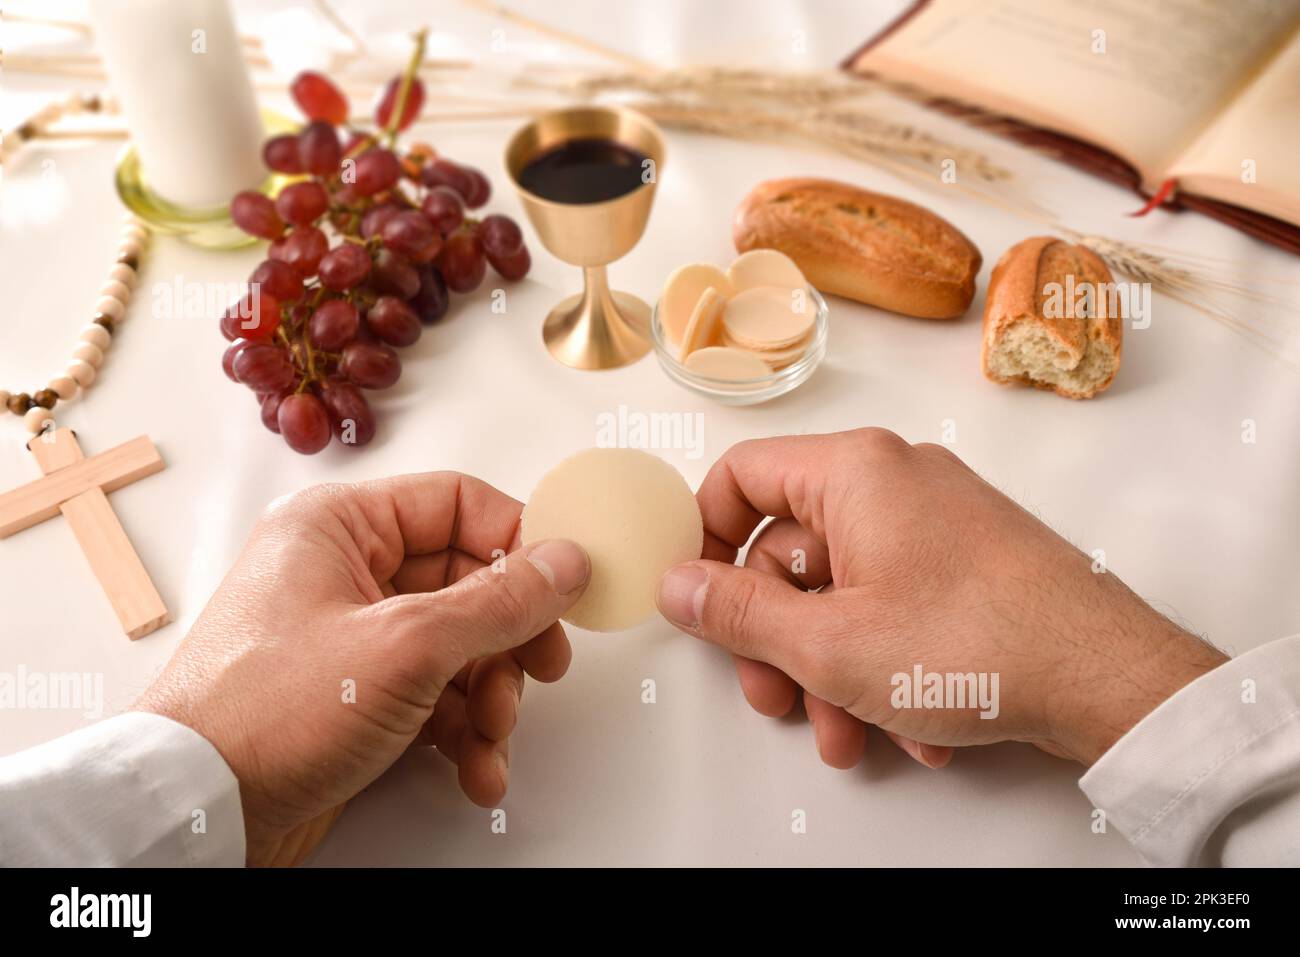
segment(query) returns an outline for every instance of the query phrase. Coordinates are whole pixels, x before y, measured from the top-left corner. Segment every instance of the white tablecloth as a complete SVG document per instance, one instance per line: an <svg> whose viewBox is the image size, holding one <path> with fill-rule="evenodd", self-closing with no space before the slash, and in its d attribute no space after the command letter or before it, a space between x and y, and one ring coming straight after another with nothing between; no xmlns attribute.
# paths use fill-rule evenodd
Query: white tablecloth
<svg viewBox="0 0 1300 957"><path fill-rule="evenodd" d="M57 518L0 544L0 670L102 673L107 714L128 706L165 661L229 566L260 509L273 498L311 484L446 467L476 474L521 499L560 457L594 444L601 412L704 412L704 456L662 451L694 486L728 445L748 437L883 425L914 441L940 441L945 422L955 425L955 452L1085 550L1104 549L1107 565L1161 610L1236 653L1300 629L1300 376L1206 315L1157 296L1151 328L1127 333L1123 371L1102 399L1081 403L986 382L979 370L980 311L989 268L1007 246L1039 230L943 187L928 188L837 156L672 132L655 211L642 243L610 271L615 285L652 300L669 271L686 260L729 261L731 210L750 187L768 177L821 174L920 201L960 226L985 253L978 300L959 323L924 322L833 299L829 355L821 371L799 391L762 407L733 409L705 403L671 383L652 359L602 374L574 372L552 362L539 340L540 317L580 276L533 244L535 269L525 283L510 288L508 314L491 313L486 286L405 352L402 382L379 400L380 434L371 447L299 457L261 427L254 399L220 372L223 343L212 318L153 318L157 284L240 281L260 258L259 251L207 254L165 238L154 244L130 318L93 393L60 416L91 454L147 432L168 461L167 471L112 494L111 501L178 620L142 642L125 640L65 524ZM1075 786L1080 769L1018 744L968 750L941 773L920 768L873 732L864 764L847 773L820 765L805 721L759 718L744 703L726 656L657 622L613 637L574 632L575 664L561 684L527 688L513 751L506 835L492 833L492 816L459 795L453 769L432 752L412 753L353 802L314 860L321 864L1126 864L1138 859L1117 834L1092 835L1089 804ZM121 210L110 186L116 143L62 143L31 147L5 174L1 204L0 384L28 389L59 368L105 274ZM715 61L812 68L833 64L887 19L898 3L585 0L560 4L520 1L518 9L660 63ZM1162 213L1130 221L1135 196L927 113L920 120L1009 164L1025 190L1076 228L1218 256L1250 273L1300 277L1298 261L1200 217ZM498 22L459 3L337 3L339 11L367 37L412 29L425 19L487 54ZM510 121L425 128L440 150L491 172L494 208L524 220L500 167ZM78 710L0 710L0 753L8 753L89 723ZM0 488L36 477L21 425L12 417L0 427ZM68 83L12 73L0 117L6 127ZM243 31L256 32L284 3L239 4ZM506 24L509 43L536 44L538 38ZM655 679L658 703L641 703L643 679ZM807 813L807 834L791 833L796 809ZM1242 442L1245 419L1254 420L1257 441ZM25 9L49 15L63 7L34 2Z"/></svg>

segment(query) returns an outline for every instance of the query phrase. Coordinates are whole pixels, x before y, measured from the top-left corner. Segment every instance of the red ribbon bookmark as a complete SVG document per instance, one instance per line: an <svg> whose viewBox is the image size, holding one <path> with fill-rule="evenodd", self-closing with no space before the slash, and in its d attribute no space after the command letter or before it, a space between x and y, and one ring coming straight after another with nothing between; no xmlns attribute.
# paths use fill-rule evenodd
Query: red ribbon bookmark
<svg viewBox="0 0 1300 957"><path fill-rule="evenodd" d="M1146 215L1151 211L1166 202L1173 194L1177 185L1176 179L1170 178L1163 182L1157 191L1148 200L1142 208L1134 212L1126 214L1131 217L1141 217Z"/></svg>

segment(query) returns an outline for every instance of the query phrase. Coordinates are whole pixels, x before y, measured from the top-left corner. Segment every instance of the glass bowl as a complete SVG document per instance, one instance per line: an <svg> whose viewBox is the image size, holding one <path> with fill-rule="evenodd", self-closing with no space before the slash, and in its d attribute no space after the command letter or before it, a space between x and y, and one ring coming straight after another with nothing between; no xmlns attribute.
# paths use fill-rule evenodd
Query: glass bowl
<svg viewBox="0 0 1300 957"><path fill-rule="evenodd" d="M659 302L655 304L651 318L651 330L655 354L661 366L671 379L690 390L724 404L737 406L759 404L791 391L810 378L825 356L828 330L828 305L815 288L808 286L808 292L816 309L811 341L802 357L784 368L758 378L736 381L702 375L686 367L677 357L677 348L669 341L660 321Z"/></svg>

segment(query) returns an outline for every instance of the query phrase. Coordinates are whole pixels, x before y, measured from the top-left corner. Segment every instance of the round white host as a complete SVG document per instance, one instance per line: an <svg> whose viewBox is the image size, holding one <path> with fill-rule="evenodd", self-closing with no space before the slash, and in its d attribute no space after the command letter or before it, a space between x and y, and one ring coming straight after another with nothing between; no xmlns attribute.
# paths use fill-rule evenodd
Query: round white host
<svg viewBox="0 0 1300 957"><path fill-rule="evenodd" d="M524 545L550 538L566 538L584 546L591 560L591 578L583 596L564 618L577 627L600 632L628 629L653 617L659 580L672 565L700 558L703 542L702 518L691 487L673 466L652 454L636 449L594 448L570 456L545 475L534 490L523 513L521 537Z"/></svg>

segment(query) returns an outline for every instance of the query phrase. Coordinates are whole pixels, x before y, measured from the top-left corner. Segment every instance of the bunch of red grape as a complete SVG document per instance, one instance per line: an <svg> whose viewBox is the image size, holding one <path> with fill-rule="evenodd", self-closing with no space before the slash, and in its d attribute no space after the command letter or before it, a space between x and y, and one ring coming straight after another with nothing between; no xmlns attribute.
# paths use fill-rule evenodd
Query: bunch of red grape
<svg viewBox="0 0 1300 957"><path fill-rule="evenodd" d="M257 394L263 423L301 454L319 453L336 434L344 444L364 445L374 437L376 421L362 390L386 389L398 380L402 366L394 347L413 345L425 325L439 321L449 310L449 292L468 293L480 287L489 263L504 279L517 280L528 273L531 259L518 225L505 215L469 216L487 202L492 188L482 171L450 161L422 143L400 152L396 135L414 123L424 102L423 84L410 71L387 84L376 110L377 133L345 129L349 104L341 91L321 73L301 72L289 90L308 122L298 133L274 136L264 144L263 161L272 170L302 178L285 187L274 201L257 191L241 192L230 203L231 218L244 232L270 241L268 258L251 273L246 294L223 314L220 330L231 343L223 357L225 373Z"/></svg>

